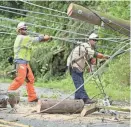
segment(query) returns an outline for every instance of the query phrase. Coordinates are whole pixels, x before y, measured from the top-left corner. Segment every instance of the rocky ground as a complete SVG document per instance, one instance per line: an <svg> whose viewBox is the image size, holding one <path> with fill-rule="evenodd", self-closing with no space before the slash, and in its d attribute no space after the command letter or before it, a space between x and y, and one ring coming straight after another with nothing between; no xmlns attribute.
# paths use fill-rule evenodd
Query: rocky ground
<svg viewBox="0 0 131 127"><path fill-rule="evenodd" d="M107 114L103 114L99 112L96 112L92 114L83 117L82 118L80 114L49 114L45 113L41 114L36 114L35 109L36 111L36 103L28 103L26 97L21 97L21 101L16 107L16 112L11 111L11 108L9 104L8 107L6 109L0 108L0 127L129 127L130 125L130 118L129 113L125 113L119 112L118 118L120 119L116 120L115 121L115 117L108 113ZM64 93L63 92L51 89L46 89L36 88L37 94L38 92L39 97L43 96L44 98L46 94L46 97L54 97L54 95L60 98L64 98L68 96L68 94ZM7 83L0 83L0 90L5 90L8 88L9 84ZM25 87L23 85L20 90L21 96L23 96ZM121 103L122 102L115 102L115 104L120 105ZM123 103L122 104L122 105L129 106L128 102L127 104ZM73 97L74 96L69 97L72 99Z"/></svg>

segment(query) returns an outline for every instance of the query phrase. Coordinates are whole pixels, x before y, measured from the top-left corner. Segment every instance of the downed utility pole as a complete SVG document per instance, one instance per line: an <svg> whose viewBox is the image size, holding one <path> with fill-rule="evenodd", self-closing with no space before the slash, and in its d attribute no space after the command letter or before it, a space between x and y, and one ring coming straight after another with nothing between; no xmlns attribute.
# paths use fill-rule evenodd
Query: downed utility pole
<svg viewBox="0 0 131 127"><path fill-rule="evenodd" d="M65 100L61 102L61 100L55 100L51 99L53 100L49 99L50 100L44 99L42 99L38 101L37 109L37 113L79 113L83 110L84 104L84 103L82 99L78 100ZM58 102L59 104L60 105L56 105ZM56 106L54 106L55 104ZM53 106L55 107L52 107ZM51 107L53 108L50 108Z"/></svg>
<svg viewBox="0 0 131 127"><path fill-rule="evenodd" d="M126 35L129 36L130 36L130 21L126 20L125 20L111 16L109 16L109 15L94 11L90 10L92 9L82 7L82 6L75 4L71 3L68 8L67 15L73 18L74 18L84 21L85 21L92 24L100 26L107 28L111 28L116 31Z"/></svg>

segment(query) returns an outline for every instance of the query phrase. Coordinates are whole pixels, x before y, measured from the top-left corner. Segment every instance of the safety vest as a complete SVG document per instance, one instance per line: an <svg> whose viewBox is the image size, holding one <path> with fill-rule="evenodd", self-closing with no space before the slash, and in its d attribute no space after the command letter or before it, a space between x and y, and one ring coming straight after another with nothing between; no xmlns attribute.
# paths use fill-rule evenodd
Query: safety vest
<svg viewBox="0 0 131 127"><path fill-rule="evenodd" d="M14 46L14 59L22 59L28 61L30 61L32 47L32 43L33 41L31 37L30 36L18 35L15 41Z"/></svg>

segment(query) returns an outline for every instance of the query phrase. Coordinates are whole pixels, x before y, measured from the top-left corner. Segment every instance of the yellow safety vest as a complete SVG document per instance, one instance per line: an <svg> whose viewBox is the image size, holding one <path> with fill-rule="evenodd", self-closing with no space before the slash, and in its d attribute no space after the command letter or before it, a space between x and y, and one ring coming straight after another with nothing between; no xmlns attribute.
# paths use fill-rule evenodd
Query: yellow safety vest
<svg viewBox="0 0 131 127"><path fill-rule="evenodd" d="M28 61L30 61L31 53L32 48L33 38L29 36L19 35L18 35L15 41L14 46L14 59L22 59Z"/></svg>

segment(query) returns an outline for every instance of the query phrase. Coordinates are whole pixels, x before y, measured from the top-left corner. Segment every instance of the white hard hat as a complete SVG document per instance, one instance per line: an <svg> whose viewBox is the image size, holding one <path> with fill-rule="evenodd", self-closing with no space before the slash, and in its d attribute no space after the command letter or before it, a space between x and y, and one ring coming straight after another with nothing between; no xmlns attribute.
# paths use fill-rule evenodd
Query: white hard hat
<svg viewBox="0 0 131 127"><path fill-rule="evenodd" d="M18 31L23 28L27 29L26 23L24 22L20 22L17 26L17 31Z"/></svg>
<svg viewBox="0 0 131 127"><path fill-rule="evenodd" d="M92 39L97 39L98 37L98 35L94 33L93 33L89 36L89 40Z"/></svg>

